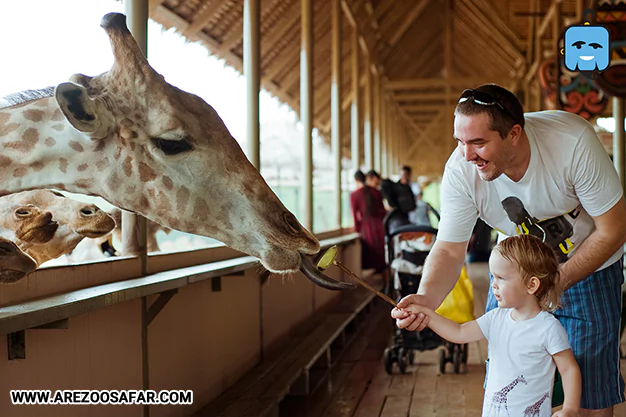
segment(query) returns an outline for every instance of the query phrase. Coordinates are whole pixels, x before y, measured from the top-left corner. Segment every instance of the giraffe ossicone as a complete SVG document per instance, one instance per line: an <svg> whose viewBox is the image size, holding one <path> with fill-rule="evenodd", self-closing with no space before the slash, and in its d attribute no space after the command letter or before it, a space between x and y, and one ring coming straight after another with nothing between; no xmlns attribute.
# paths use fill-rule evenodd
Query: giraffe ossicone
<svg viewBox="0 0 626 417"><path fill-rule="evenodd" d="M317 285L333 290L355 288L354 284L336 281L324 275L313 266L307 255L319 253L320 243L285 207L250 162L215 110L199 97L172 86L149 65L127 27L125 15L116 13L104 15L101 24L110 39L115 62L109 71L93 77L77 74L55 88L53 96L46 91L26 94L26 99L0 101L0 195L35 189L51 188L101 197L121 209L140 214L157 223L176 230L216 238L231 248L256 257L271 272L288 273L300 270Z"/></svg>

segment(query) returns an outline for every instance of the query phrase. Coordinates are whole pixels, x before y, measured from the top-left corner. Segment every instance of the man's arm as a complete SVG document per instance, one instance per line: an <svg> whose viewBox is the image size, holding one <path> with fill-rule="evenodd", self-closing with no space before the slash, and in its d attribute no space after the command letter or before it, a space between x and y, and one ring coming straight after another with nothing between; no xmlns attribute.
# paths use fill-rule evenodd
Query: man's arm
<svg viewBox="0 0 626 417"><path fill-rule="evenodd" d="M564 290L587 277L597 269L626 242L626 203L623 196L614 206L605 213L597 217L593 217L595 224L595 229L580 246L568 261L561 266L561 281Z"/></svg>
<svg viewBox="0 0 626 417"><path fill-rule="evenodd" d="M562 410L554 414L555 417L577 416L580 408L581 392L581 376L580 371L571 349L567 349L552 356L562 378L564 396L564 402Z"/></svg>
<svg viewBox="0 0 626 417"><path fill-rule="evenodd" d="M456 283L460 275L468 242L448 242L437 240L425 262L422 278L417 294L413 294L403 298L398 304L398 309L404 309L412 304L423 305L433 310L437 309ZM428 323L428 317L423 314L414 314L396 309L392 310L392 317L396 319L398 327L413 331L421 331Z"/></svg>

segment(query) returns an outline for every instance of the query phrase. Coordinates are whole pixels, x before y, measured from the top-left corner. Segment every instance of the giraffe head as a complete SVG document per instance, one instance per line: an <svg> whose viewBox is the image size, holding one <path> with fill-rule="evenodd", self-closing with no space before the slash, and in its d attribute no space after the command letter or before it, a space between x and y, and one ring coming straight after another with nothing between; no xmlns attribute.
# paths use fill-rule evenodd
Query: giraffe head
<svg viewBox="0 0 626 417"><path fill-rule="evenodd" d="M21 239L16 233L16 243L40 265L44 262L71 253L78 244L86 237L98 238L111 232L115 226L114 219L105 212L91 204L87 204L67 198L61 194L50 190L32 190L0 197L0 206L6 206L33 207L51 213L53 218L57 221L58 227L52 238L45 242Z"/></svg>
<svg viewBox="0 0 626 417"><path fill-rule="evenodd" d="M19 240L29 244L42 244L50 241L54 236L59 226L58 222L54 220L51 212L43 210L31 204L23 204L8 202L5 204L0 204L0 234L13 241Z"/></svg>
<svg viewBox="0 0 626 417"><path fill-rule="evenodd" d="M14 243L10 240L0 237L0 284L12 283L20 280L37 268L37 265L31 257L25 253Z"/></svg>
<svg viewBox="0 0 626 417"><path fill-rule="evenodd" d="M66 197L62 194L52 190L31 190L0 197L0 205L9 204L9 203L21 205L33 205L52 214L54 220L69 227L75 233L88 238L98 238L111 232L115 226L115 221L113 217L93 204L86 203L74 200Z"/></svg>
<svg viewBox="0 0 626 417"><path fill-rule="evenodd" d="M170 85L149 64L126 26L125 15L110 13L103 17L101 24L109 37L115 62L109 71L94 77L77 74L55 88L55 96L63 114L73 127L91 139L94 170L98 177L90 183L71 191L101 196L117 207L140 214L162 225L181 231L215 238L232 248L259 258L270 272L285 273L300 270L316 284L331 289L355 288L353 284L337 282L317 271L306 256L317 253L320 249L319 242L284 206L247 158L215 110L201 98Z"/></svg>

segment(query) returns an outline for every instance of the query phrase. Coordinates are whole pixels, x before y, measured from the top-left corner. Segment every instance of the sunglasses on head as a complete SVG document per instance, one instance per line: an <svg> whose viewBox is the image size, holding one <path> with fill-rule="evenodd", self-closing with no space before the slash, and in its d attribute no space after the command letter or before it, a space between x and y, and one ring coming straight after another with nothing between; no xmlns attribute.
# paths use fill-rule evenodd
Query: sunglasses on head
<svg viewBox="0 0 626 417"><path fill-rule="evenodd" d="M514 119L515 123L519 123L516 118L510 110L499 101L496 97L489 93L483 91L479 91L472 89L465 89L462 93L457 103L462 103L471 99L477 104L485 106L495 106L508 115Z"/></svg>

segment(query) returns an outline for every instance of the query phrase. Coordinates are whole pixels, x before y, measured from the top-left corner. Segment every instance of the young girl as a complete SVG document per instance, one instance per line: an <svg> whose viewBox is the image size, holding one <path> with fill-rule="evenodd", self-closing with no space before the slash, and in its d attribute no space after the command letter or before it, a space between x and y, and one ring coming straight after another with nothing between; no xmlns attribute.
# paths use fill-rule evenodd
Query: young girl
<svg viewBox="0 0 626 417"><path fill-rule="evenodd" d="M489 260L490 270L493 276L492 290L499 307L490 311L476 320L460 325L441 316L427 308L413 303L403 309L407 315L422 313L430 318L428 326L443 338L455 343L466 343L479 340L484 338L488 340L490 356L482 416L542 417L551 415L552 392L556 366L561 374L565 399L562 410L555 413L553 417L569 417L578 415L581 395L581 378L579 369L569 344L566 331L556 318L548 312L558 308L559 294L558 290L559 264L553 251L536 237L529 235L508 237L495 247Z"/></svg>

